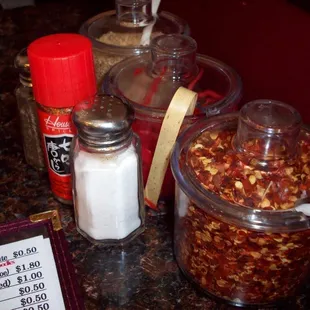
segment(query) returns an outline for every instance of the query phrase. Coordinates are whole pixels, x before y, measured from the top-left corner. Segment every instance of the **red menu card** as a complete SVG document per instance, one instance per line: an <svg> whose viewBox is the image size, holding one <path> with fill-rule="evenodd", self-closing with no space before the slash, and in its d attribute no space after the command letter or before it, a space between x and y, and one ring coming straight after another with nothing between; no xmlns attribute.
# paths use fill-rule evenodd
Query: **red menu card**
<svg viewBox="0 0 310 310"><path fill-rule="evenodd" d="M0 310L7 310L84 310L85 308L83 301L80 294L64 233L62 229L58 211L53 210L42 213L35 214L26 219L0 225Z"/></svg>

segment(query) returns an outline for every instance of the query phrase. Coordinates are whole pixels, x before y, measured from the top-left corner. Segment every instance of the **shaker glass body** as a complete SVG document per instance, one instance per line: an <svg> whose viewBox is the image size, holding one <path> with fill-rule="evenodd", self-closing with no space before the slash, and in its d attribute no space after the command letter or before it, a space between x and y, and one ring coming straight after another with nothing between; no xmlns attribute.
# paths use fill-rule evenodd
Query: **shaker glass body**
<svg viewBox="0 0 310 310"><path fill-rule="evenodd" d="M36 106L36 102L34 101L32 89L31 84L29 86L21 84L15 89L15 93L19 112L20 123L23 143L24 154L26 162L33 167L38 170L45 170L44 158L41 143L38 125L38 120Z"/></svg>
<svg viewBox="0 0 310 310"><path fill-rule="evenodd" d="M38 170L44 170L45 168L44 157L42 149L38 124L38 120L36 106L33 93L32 82L29 69L29 63L27 55L27 51L24 47L16 56L14 60L14 66L19 74L19 83L15 89L15 93L19 114L20 125L25 159L28 164Z"/></svg>
<svg viewBox="0 0 310 310"><path fill-rule="evenodd" d="M120 148L114 151L104 151L92 150L83 145L80 141L78 137L74 138L71 156L72 165L73 187L73 196L76 222L78 231L85 237L94 243L111 244L124 244L130 241L144 230L144 206L142 172L141 168L140 143L139 138L133 134L133 138Z"/></svg>

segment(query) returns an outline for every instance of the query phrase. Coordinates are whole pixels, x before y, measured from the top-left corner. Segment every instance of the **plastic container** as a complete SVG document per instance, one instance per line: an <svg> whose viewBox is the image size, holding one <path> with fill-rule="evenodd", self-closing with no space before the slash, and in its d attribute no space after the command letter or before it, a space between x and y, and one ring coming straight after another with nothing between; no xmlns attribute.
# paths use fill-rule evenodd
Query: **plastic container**
<svg viewBox="0 0 310 310"><path fill-rule="evenodd" d="M170 13L166 12L160 12L155 18L152 14L152 0L141 0L137 1L129 0L116 0L115 3L116 10L104 12L89 19L80 27L80 33L86 36L92 41L96 74L98 85L100 85L106 72L115 64L128 57L138 55L149 52L149 48L148 44L144 45L140 44L142 36L145 31L151 31L151 38L155 37L161 34L184 33L189 35L189 29L185 21Z"/></svg>
<svg viewBox="0 0 310 310"><path fill-rule="evenodd" d="M310 131L301 125L300 115L290 106L277 101L259 100L246 104L240 112L216 117L197 123L182 133L175 146L171 160L172 170L177 183L175 215L175 254L179 266L186 276L208 294L238 306L275 304L295 294L309 276L310 264L310 220L304 213L298 212L294 209L300 199L310 196Z"/></svg>
<svg viewBox="0 0 310 310"><path fill-rule="evenodd" d="M224 63L204 55L196 54L197 45L193 38L183 35L164 35L155 38L151 43L151 54L129 58L115 65L107 75L104 84L104 91L124 98L132 104L136 113L136 119L133 125L134 131L140 136L142 145L143 173L145 183L146 182L163 120L168 106L177 89L181 86L186 87L198 93L199 97L194 115L186 117L184 124L185 128L199 119L218 114L237 110L242 91L242 83L236 72ZM174 181L170 170L168 169L161 195L162 200L172 200L174 196Z"/></svg>
<svg viewBox="0 0 310 310"><path fill-rule="evenodd" d="M22 136L24 154L26 162L34 168L41 171L45 170L44 154L43 153L39 127L36 103L33 94L32 84L26 47L17 54L14 63L15 67L19 72L19 83L16 88L15 92L19 113L20 124Z"/></svg>

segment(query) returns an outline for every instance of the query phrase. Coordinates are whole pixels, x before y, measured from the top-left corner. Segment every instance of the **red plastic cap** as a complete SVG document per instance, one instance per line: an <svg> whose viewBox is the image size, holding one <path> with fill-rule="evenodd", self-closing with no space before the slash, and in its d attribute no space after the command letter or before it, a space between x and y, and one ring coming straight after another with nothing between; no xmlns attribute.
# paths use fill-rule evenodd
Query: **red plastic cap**
<svg viewBox="0 0 310 310"><path fill-rule="evenodd" d="M34 96L37 102L45 106L58 108L62 108L74 106L78 103L91 97L96 94L96 82L91 42L86 37L76 34L56 34L40 38L31 43L28 48L28 55L33 86Z"/></svg>

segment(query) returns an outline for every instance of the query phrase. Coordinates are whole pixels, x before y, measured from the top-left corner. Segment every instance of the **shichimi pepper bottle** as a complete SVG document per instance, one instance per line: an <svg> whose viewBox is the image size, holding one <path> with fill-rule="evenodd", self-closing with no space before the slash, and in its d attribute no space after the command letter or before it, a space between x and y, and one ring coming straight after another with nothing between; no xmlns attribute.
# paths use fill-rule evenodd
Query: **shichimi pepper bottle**
<svg viewBox="0 0 310 310"><path fill-rule="evenodd" d="M71 120L71 111L76 104L93 96L96 92L96 83L92 52L91 42L86 38L77 34L56 34L40 38L31 43L28 48L28 55L33 86L34 96L37 103L37 108L41 133L42 143L52 191L55 196L61 203L72 204L72 192L69 154L71 141L75 133L74 125Z"/></svg>

